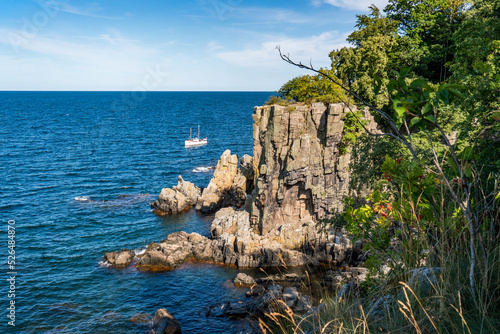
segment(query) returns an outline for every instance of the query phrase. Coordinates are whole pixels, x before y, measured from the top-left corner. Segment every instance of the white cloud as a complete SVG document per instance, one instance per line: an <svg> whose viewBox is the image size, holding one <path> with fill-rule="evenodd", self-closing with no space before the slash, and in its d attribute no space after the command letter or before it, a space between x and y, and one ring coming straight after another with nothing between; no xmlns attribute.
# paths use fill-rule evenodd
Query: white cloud
<svg viewBox="0 0 500 334"><path fill-rule="evenodd" d="M85 9L78 8L69 4L65 2L53 0L47 0L43 1L39 1L41 6L45 6L51 9L72 14L90 17L105 19L110 19L112 20L121 18L116 17L104 16L96 13L102 10L102 9L97 3L92 3Z"/></svg>
<svg viewBox="0 0 500 334"><path fill-rule="evenodd" d="M0 89L17 89L17 81L22 89L77 89L88 89L93 86L97 89L121 89L130 90L141 84L150 71L158 66L162 67L161 73L167 72L167 65L170 61L157 46L145 46L135 41L124 38L116 31L94 37L80 37L69 40L65 38L50 38L39 35L28 36L21 31L4 29L0 28L0 47L11 52L2 52L13 56L3 57L4 65L0 71ZM11 45L14 39L14 47Z"/></svg>
<svg viewBox="0 0 500 334"><path fill-rule="evenodd" d="M335 31L328 31L316 36L312 36L307 38L295 38L275 37L255 47L247 47L242 50L218 52L216 55L221 59L227 62L241 66L248 67L273 67L284 63L280 58L275 46L279 46L284 54L289 54L292 59L306 63L312 62L315 67L330 66L330 60L328 55L333 49L337 49L347 45L346 36L342 35Z"/></svg>
<svg viewBox="0 0 500 334"><path fill-rule="evenodd" d="M223 49L223 46L219 43L216 41L210 41L208 42L208 46L207 48L209 52L213 52L218 50Z"/></svg>
<svg viewBox="0 0 500 334"><path fill-rule="evenodd" d="M313 5L318 5L322 3L329 4L333 6L338 7L354 10L368 11L368 7L373 4L382 10L387 4L389 0L313 0Z"/></svg>

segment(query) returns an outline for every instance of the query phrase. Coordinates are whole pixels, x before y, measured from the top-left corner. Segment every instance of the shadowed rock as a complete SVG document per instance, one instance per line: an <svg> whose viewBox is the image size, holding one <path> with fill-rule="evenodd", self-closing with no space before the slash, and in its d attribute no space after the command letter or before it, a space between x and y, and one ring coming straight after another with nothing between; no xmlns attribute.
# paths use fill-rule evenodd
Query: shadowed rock
<svg viewBox="0 0 500 334"><path fill-rule="evenodd" d="M152 320L152 329L149 333L156 334L180 334L182 333L179 321L169 312L164 308L156 311L156 312Z"/></svg>

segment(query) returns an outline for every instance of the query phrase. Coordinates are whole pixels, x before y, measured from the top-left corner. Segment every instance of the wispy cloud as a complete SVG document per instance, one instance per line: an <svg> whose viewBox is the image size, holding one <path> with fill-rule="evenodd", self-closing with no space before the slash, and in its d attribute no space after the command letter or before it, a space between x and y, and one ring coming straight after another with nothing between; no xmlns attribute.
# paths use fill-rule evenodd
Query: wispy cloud
<svg viewBox="0 0 500 334"><path fill-rule="evenodd" d="M26 84L32 81L39 85L61 89L58 85L63 85L69 81L72 87L79 87L79 82L94 86L98 89L103 85L110 87L122 87L126 89L133 89L132 85L141 82L147 68L156 65L166 67L170 62L169 53L165 53L165 49L157 46L146 45L124 37L114 30L106 34L95 36L81 36L77 38L36 36L17 46L18 51L14 57L4 58L6 66L0 70L0 76L14 78L24 78ZM10 45L9 36L16 34L21 36L22 32L0 28L0 47L7 49ZM52 86L46 83L58 77L59 82L53 82Z"/></svg>
<svg viewBox="0 0 500 334"><path fill-rule="evenodd" d="M244 24L246 22L250 22L254 24L258 23L263 24L267 23L278 24L306 24L316 22L318 22L318 17L309 16L303 13L287 9L281 8L253 7L236 7L232 14L236 17Z"/></svg>
<svg viewBox="0 0 500 334"><path fill-rule="evenodd" d="M55 10L72 14L89 17L114 20L121 19L121 17L107 16L98 13L103 9L96 3L92 3L85 8L79 8L75 6L71 5L67 2L58 1L50 0L40 1L40 4Z"/></svg>
<svg viewBox="0 0 500 334"><path fill-rule="evenodd" d="M208 46L207 48L208 52L213 52L218 50L223 49L223 46L219 43L215 41L210 41L208 42Z"/></svg>
<svg viewBox="0 0 500 334"><path fill-rule="evenodd" d="M294 59L309 63L309 60L313 62L315 66L328 66L330 62L328 55L331 50L340 48L347 45L345 33L344 36L335 31L329 31L318 35L305 38L298 38L276 37L269 40L256 47L248 47L242 50L218 52L217 56L224 61L246 67L256 67L275 66L282 63L275 46L280 46L282 52L289 54Z"/></svg>
<svg viewBox="0 0 500 334"><path fill-rule="evenodd" d="M70 40L63 38L35 36L24 43L18 45L19 49L30 51L37 54L55 57L61 60L65 60L82 63L91 63L102 66L103 63L112 64L123 62L129 62L134 63L134 60L144 59L158 51L151 47L146 47L135 42L129 39L123 38L118 32L114 31L109 34L105 34L98 36L80 36L80 39L86 39L95 40L91 43L86 43L82 41ZM11 41L7 38L14 35L22 36L22 31L3 29L0 28L0 43L9 44Z"/></svg>
<svg viewBox="0 0 500 334"><path fill-rule="evenodd" d="M377 6L380 9L384 9L387 4L389 0L354 0L356 1L348 0L312 0L312 4L318 6L322 4L328 4L337 7L353 10L368 11L368 7L373 4Z"/></svg>

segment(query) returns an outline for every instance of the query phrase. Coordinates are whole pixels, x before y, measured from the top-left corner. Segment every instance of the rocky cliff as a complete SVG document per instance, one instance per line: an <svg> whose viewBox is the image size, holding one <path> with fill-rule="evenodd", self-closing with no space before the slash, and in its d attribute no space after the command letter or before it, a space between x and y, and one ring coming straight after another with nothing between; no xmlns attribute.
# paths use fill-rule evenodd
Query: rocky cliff
<svg viewBox="0 0 500 334"><path fill-rule="evenodd" d="M296 105L291 107L271 106L256 107L253 115L254 123L253 127L254 159L256 173L251 214L251 225L263 235L286 228L292 232L308 221L317 221L335 209L342 209L342 199L348 194L350 174L348 168L351 154L340 155L338 146L341 140L344 127L343 115L352 111L356 111L356 107L348 107L343 104L330 104L316 103L311 106ZM374 130L377 126L368 110L363 110L364 119L368 120L367 128Z"/></svg>
<svg viewBox="0 0 500 334"><path fill-rule="evenodd" d="M351 242L342 232L332 230L321 232L318 228L317 222L335 209L342 209L342 199L348 194L350 175L348 168L351 154L340 155L339 144L342 138L345 113L356 111L356 107L348 107L343 104L330 104L316 103L311 106L300 105L286 106L270 106L256 107L253 114L254 178L251 206L249 210L249 221L240 212L221 211L217 214L212 224L212 239L218 240L218 245L225 257L223 262L245 267L286 264L297 265L330 261L341 263L350 255L349 260L355 263L360 244L353 248ZM368 129L375 131L377 126L369 112L366 108L362 113Z"/></svg>
<svg viewBox="0 0 500 334"><path fill-rule="evenodd" d="M227 151L221 156L212 180L197 201L197 209L204 213L218 210L212 223L210 238L182 232L173 234L158 244L151 243L144 255L136 262L143 267L173 267L189 259L196 259L247 267L316 264L323 262L341 263L345 261L355 265L364 260L360 255L361 243L352 244L351 240L341 231L330 230L320 231L317 222L335 209L342 209L342 200L349 192L349 171L350 153L341 155L339 149L344 127L343 119L347 113L357 110L354 106L350 108L342 104L330 104L316 103L311 106L300 105L286 106L272 106L255 107L253 131L254 157L245 156L238 162L238 157ZM127 251L120 253L108 253L106 257L112 265L114 259L132 261ZM376 124L368 110L363 110L363 118L368 121L365 126L372 131L376 130Z"/></svg>

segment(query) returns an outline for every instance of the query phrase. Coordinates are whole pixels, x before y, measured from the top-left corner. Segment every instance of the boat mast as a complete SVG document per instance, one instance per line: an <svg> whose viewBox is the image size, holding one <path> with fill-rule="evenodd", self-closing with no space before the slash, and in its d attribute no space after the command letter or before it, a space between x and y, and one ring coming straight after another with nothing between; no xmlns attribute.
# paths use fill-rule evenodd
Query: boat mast
<svg viewBox="0 0 500 334"><path fill-rule="evenodd" d="M200 126L198 123L198 140L200 137Z"/></svg>
<svg viewBox="0 0 500 334"><path fill-rule="evenodd" d="M190 139L188 140L192 140L192 128L190 128Z"/></svg>

